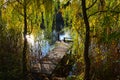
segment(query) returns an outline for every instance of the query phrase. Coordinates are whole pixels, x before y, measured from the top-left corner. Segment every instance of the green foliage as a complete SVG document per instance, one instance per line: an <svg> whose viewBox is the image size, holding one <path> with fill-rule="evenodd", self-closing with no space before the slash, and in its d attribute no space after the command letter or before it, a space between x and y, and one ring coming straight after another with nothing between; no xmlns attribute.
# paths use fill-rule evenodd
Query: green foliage
<svg viewBox="0 0 120 80"><path fill-rule="evenodd" d="M91 67L91 77L95 78L96 79L107 80L109 76L113 77L112 73L118 73L113 76L116 78L116 76L120 74L117 68L118 66L119 68L119 55L118 48L119 50L120 30L120 15L119 17L120 9L120 1L118 0L102 0L106 2L103 4L100 3L101 0L97 0L95 4L91 6L95 1L96 0L90 0L88 1L86 0L87 11L88 19L89 17L90 29L91 44L89 51L89 55L91 59L92 62ZM57 11L59 5L60 5L60 10L64 19L65 25L65 27L68 27L71 32L73 40L72 55L75 59L77 66L77 71L75 75L74 79L78 80L82 80L83 79L84 71L83 72L84 67L83 54L84 49L85 33L85 27L83 19L81 4L81 0L71 0L71 3L65 8L63 8L64 4L69 0L65 0L60 3L56 0L27 0L27 21L28 29L27 34L33 34L35 38L36 39L40 34L44 33L46 39L51 40L52 35L52 27L56 25L52 23L55 21L55 15ZM21 76L21 71L22 71L21 67L22 61L21 63L22 56L21 56L23 44L22 42L23 40L22 36L23 32L23 2L22 0L13 1L9 1L4 4L4 0L0 3L0 79L4 80L5 76L10 79L12 80L14 79L18 80ZM43 32L40 28L40 23L42 23L42 17L41 12L43 12L43 16L45 28ZM68 60L65 60L66 64L70 62L69 58ZM115 64L115 72L113 69ZM72 78L68 78L70 79L72 80Z"/></svg>
<svg viewBox="0 0 120 80"><path fill-rule="evenodd" d="M0 48L0 79L3 80L7 79L11 80L15 79L20 80L21 76L22 67L21 66L22 61L21 63L21 56L22 58L21 54L22 44L21 40L22 42L22 37L20 32L19 31L18 29L17 32L13 29L12 28L8 30L9 29L3 29L3 27L0 35L0 45L1 43Z"/></svg>

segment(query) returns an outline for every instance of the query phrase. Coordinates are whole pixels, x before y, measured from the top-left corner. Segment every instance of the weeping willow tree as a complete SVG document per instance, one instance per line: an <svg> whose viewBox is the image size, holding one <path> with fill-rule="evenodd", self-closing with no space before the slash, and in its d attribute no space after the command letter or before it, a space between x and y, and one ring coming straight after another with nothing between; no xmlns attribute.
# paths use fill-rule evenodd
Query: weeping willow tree
<svg viewBox="0 0 120 80"><path fill-rule="evenodd" d="M106 78L105 77L105 76L101 75L101 74L102 71L106 76L108 75L112 75L108 77L110 78L109 79L111 78L112 80L113 76L113 75L116 76L120 73L118 72L115 73L115 74L108 74L110 73L114 73L114 68L113 70L112 68L113 66L113 62L117 60L118 60L118 55L116 51L117 48L119 44L119 40L118 36L119 32L120 31L116 31L117 28L119 30L119 18L118 14L119 16L119 10L120 12L118 5L119 7L119 1L111 1L99 0L101 1L97 1L96 4L90 9L94 9L96 6L96 8L95 12L90 12L89 15L90 13L90 17L89 19L91 23L92 29L91 27L92 32L91 30L91 35L92 43L97 46L95 47L92 46L92 50L93 50L92 52L95 56L96 54L96 59L94 63L98 65L100 65L95 68L95 70L100 72L96 77L98 77L98 75L100 75L103 77L102 79L108 79ZM106 70L104 72L104 68L106 66ZM116 62L115 64L118 66L118 65ZM113 60L113 56L114 54L114 58ZM92 62L92 66L93 68L93 64ZM94 17L95 21L93 19ZM117 15L117 19L116 17ZM97 24L97 28L96 26ZM116 46L116 50L115 48ZM103 67L101 66L105 66ZM113 77L115 78L117 77L115 77ZM99 55L101 56L98 56ZM98 70L97 69L98 67ZM99 70L100 69L102 70Z"/></svg>
<svg viewBox="0 0 120 80"><path fill-rule="evenodd" d="M21 27L21 26L19 22L17 24L16 21L17 20L20 19L15 15L11 14L15 12L11 10L13 10L12 5L8 4L9 3L13 3L15 2L6 1L5 3L3 0L0 6L1 13L0 28L1 26L0 31L0 45L1 43L0 48L1 48L0 51L0 57L1 55L0 62L0 79L4 80L7 79L11 79L9 80L15 79L19 79L21 76L21 69L22 71L21 62L21 57L22 55L21 56L22 51L21 53L22 45L21 47L22 43ZM16 17L16 20L15 19Z"/></svg>
<svg viewBox="0 0 120 80"><path fill-rule="evenodd" d="M22 66L23 70L23 75L24 79L28 78L29 72L30 70L28 56L29 56L27 40L26 35L30 35L32 34L37 37L41 31L42 31L40 27L40 23L42 23L42 14L41 14L43 11L43 18L45 23L44 24L46 28L45 31L49 39L49 36L51 36L52 26L54 10L54 6L52 2L52 0L42 1L35 0L31 1L25 0L24 1L20 0L20 1L18 0L14 1L3 1L3 3L1 3L1 7L0 7L2 11L0 11L0 12L5 15L1 15L0 17L1 17L6 20L5 21L6 27L8 30L12 28L12 29L18 31L15 29L19 29L20 31L20 33L21 37L20 37L21 39L23 35L24 39L24 41L22 40L20 40L24 43L22 44L21 44L23 48L22 60L21 64L22 62L23 68ZM2 22L1 24L3 25Z"/></svg>
<svg viewBox="0 0 120 80"><path fill-rule="evenodd" d="M0 63L1 64L0 71L4 74L0 74L0 79L6 79L10 77L10 76L14 77L11 80L16 79L18 80L20 77L15 77L15 75L20 76L20 74L15 74L19 72L19 71L23 71L24 77L24 79L28 78L29 70L30 72L29 63L29 51L26 35L30 35L32 34L36 37L38 37L41 33L43 31L45 32L45 36L47 39L51 39L52 29L55 28L55 17L58 9L63 13L62 15L64 19L65 23L65 26L68 26L72 33L73 39L74 40L73 45L72 52L76 60L77 70L76 75L79 75L75 78L78 79L83 79L83 74L85 80L89 80L90 78L106 80L105 75L108 76L110 73L111 77L113 77L111 73L115 73L114 76L119 75L119 71L115 72L117 68L119 66L117 62L119 62L119 39L120 31L119 33L120 26L119 28L120 19L119 15L120 11L120 1L118 0L115 1L111 0L89 0L91 1L83 0L69 0L71 1L65 0L61 2L58 0L30 0L32 1L26 0L16 0L14 1L10 0L6 1L2 0L0 4L0 45L1 43L0 48L1 48L0 52L1 58ZM18 65L12 66L12 69L8 67L6 67L5 63L13 63L15 60ZM40 26L42 22L45 27L44 31L40 27ZM114 72L114 69L112 68L115 63L116 67ZM9 57L10 61L10 62L5 59ZM91 66L90 68L90 64L89 57L91 60ZM5 77L1 77L2 76L6 76L6 74L10 74ZM7 56L4 58L1 56ZM19 68L21 69L17 69L19 64ZM13 71L14 75L12 75L11 71L12 73ZM104 73L104 75L103 75L100 73ZM23 48L23 52L21 52L22 50ZM19 53L23 53L22 55ZM13 64L9 64L10 66ZM18 52L19 56L17 54ZM23 39L24 36L24 41ZM14 55L12 54L15 53Z"/></svg>
<svg viewBox="0 0 120 80"><path fill-rule="evenodd" d="M118 29L119 31L119 1L114 1L96 0L86 1L86 3L84 3L84 7L85 9L83 12L81 6L82 2L79 0L75 0L70 3L72 4L62 11L65 12L64 15L65 18L66 13L69 14L68 21L71 20L72 24L72 28L71 29L73 32L74 43L73 46L73 54L76 54L75 57L77 60L78 70L80 73L80 79L82 76L84 71L82 69L84 69L84 67L81 69L80 69L82 64L84 64L83 57L82 53L86 54L87 53L87 57L90 56L89 57L93 62L91 63L91 67L92 71L90 69L89 60L85 63L89 65L89 69L88 71L86 70L85 74L86 76L86 73L90 74L85 77L89 76L89 78L84 78L87 80L88 80L91 78L97 77L99 76L94 74L100 69L100 67L98 67L103 65L102 61L104 62L107 58L108 62L104 64L107 65L108 69L110 69L110 65L114 63L111 63L110 56L113 58L111 55L118 57L118 53L117 55L116 52L114 52L116 49L115 48L115 44L117 49L119 44L119 38L118 38L119 33ZM89 23L89 28L87 32L85 32L85 23ZM85 46L84 43L85 40L88 40L89 44L88 42ZM87 52L85 52L84 49L87 44ZM105 75L109 75L107 70L104 72L106 72ZM106 52L110 50L108 49L112 49L113 51L108 52ZM110 45L114 45L114 48L110 47ZM88 18L86 20L82 20L86 17L85 16ZM94 65L100 65L95 68ZM105 68L101 67L103 70ZM117 58L116 58L117 61L119 59ZM89 36L89 40L87 39ZM96 71L94 71L94 67L95 69ZM93 75L91 72L93 71ZM87 36L84 35L87 34ZM111 59L114 60L116 60L115 59ZM86 9L85 7L86 4ZM85 12L87 13L83 13L84 12ZM87 16L85 15L87 14ZM89 51L89 54L88 53ZM98 56L99 55L101 56ZM117 73L118 75L118 72Z"/></svg>
<svg viewBox="0 0 120 80"><path fill-rule="evenodd" d="M45 1L47 2L41 1L42 2L38 1L40 2L36 1L31 2L28 1L28 2L25 0L24 1L23 5L24 15L24 34L23 32L24 37L24 41L23 54L23 70L24 78L25 80L28 79L29 65L28 64L27 55L28 57L27 50L27 40L26 36L28 32L27 27L28 27L27 24L28 26L27 20L27 16L29 20L29 16L28 16L29 14L31 15L33 15L33 17L36 16L35 21L35 24L37 24L37 26L41 26L37 23L40 23L36 21L40 19L38 17L39 15L39 10L38 12L39 9L38 8L40 7L42 11L43 14L42 17L44 16L44 19L42 20L45 20L45 24L42 25L44 25L48 28L46 28L47 30L49 33L52 31L48 31L49 30L51 30L52 24L48 23L49 17L50 17L52 16L47 14L50 13L49 9L48 8L52 9L52 1ZM28 13L30 14L27 13L28 10L29 12L31 12L31 13L32 14ZM33 3L34 2L34 5L31 5L31 3ZM35 10L33 11L35 12L32 11L32 12L31 11L32 10ZM29 11L29 9L31 9L31 10ZM34 25L30 26L32 27ZM36 7L37 4L37 9ZM34 18L30 18L32 19ZM33 24L34 24L33 22L32 25Z"/></svg>
<svg viewBox="0 0 120 80"><path fill-rule="evenodd" d="M94 50L95 49L97 54L97 55L100 55L101 54L101 57L99 57L101 59L101 61L103 60L104 62L106 59L109 59L108 56L110 57L110 55L112 55L113 53L110 52L110 53L108 53L104 51L107 48L107 49L110 49L110 47L108 48L108 45L113 45L111 44L111 40L113 42L115 41L115 44L117 42L117 44L120 44L116 41L116 39L115 39L115 35L113 39L111 35L113 35L114 34L115 24L116 24L116 22L118 22L118 19L115 18L115 19L112 17L114 15L114 16L118 16L119 13L119 9L118 8L119 5L116 6L116 9L114 7L115 7L115 5L114 4L116 3L114 1L105 1L105 0L100 0L98 1L98 0L94 0L93 2L91 1L92 3L86 3L88 5L88 8L86 9L88 12L87 13L88 14L89 23L90 23L90 39L91 39L91 43L90 46L92 46L93 47L93 45L95 45L94 43L96 43L96 48L93 49L93 48L90 48L90 51ZM106 63L108 68L111 68L109 67L112 64L109 62L109 60L108 60L108 63ZM107 70L105 71L106 73L105 75L111 75L111 76L109 76L110 78L112 75L107 73L108 71ZM103 46L104 45L104 48L101 49L100 46ZM92 52L92 54L90 55L95 56L95 54L93 54L94 52ZM100 63L97 62L97 58L96 61L97 63L100 64ZM102 54L102 52L105 53L105 55L104 54ZM107 55L107 57L105 58L105 55ZM101 62L101 65L103 65L102 62ZM118 4L120 3L117 1ZM103 36L104 36L104 39L103 39ZM116 38L119 38L116 36ZM119 32L117 34L119 34ZM98 42L96 42L98 40ZM104 41L106 42L104 43ZM99 46L99 48L97 46ZM96 56L96 57L98 57L98 56ZM114 25L114 28L113 28ZM93 11L93 10L95 10ZM118 27L117 28L118 29ZM103 69L105 69L103 68ZM118 76L116 75L116 76ZM105 79L105 77L104 78ZM113 8L114 8L114 9ZM117 24L118 25L118 24ZM119 39L118 40L119 40ZM106 46L106 47L105 47ZM108 50L107 50L108 51ZM115 53L115 52L114 52ZM117 56L117 55L116 55ZM92 63L93 64L93 63Z"/></svg>

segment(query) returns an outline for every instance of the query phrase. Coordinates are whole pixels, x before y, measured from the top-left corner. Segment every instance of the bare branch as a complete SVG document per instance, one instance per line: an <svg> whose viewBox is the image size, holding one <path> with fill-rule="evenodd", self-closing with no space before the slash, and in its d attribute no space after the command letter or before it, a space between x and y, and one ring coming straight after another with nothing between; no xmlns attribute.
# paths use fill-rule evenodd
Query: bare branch
<svg viewBox="0 0 120 80"><path fill-rule="evenodd" d="M94 6L97 1L98 0L95 0L92 5L85 9L87 10Z"/></svg>
<svg viewBox="0 0 120 80"><path fill-rule="evenodd" d="M97 11L93 13L88 16L89 19L91 16L92 16L102 12L108 12L106 11Z"/></svg>
<svg viewBox="0 0 120 80"><path fill-rule="evenodd" d="M120 12L120 11L110 10L109 12L115 13L119 14Z"/></svg>
<svg viewBox="0 0 120 80"><path fill-rule="evenodd" d="M87 17L90 18L90 17L99 13L110 12L119 14L120 12L120 11L108 10L104 10L102 11L97 11L92 14L91 14Z"/></svg>

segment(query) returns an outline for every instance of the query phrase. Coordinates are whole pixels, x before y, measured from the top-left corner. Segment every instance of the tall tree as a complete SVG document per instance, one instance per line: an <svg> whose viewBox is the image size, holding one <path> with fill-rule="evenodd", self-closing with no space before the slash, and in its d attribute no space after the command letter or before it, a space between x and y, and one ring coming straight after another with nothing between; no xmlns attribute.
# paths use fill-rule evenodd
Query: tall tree
<svg viewBox="0 0 120 80"><path fill-rule="evenodd" d="M24 41L23 54L23 76L24 80L28 80L28 75L26 74L28 74L27 61L27 37L26 39L27 31L27 15L26 10L27 12L26 7L26 3L27 5L26 0L24 0L24 6L23 4L24 8L24 34L23 32L24 37Z"/></svg>
<svg viewBox="0 0 120 80"><path fill-rule="evenodd" d="M90 27L87 15L86 8L86 0L82 0L82 11L84 19L85 27L86 25L86 31L85 42L84 46L85 45L84 51L84 55L85 67L85 71L84 80L90 80L90 75L89 77L90 71L90 60L88 55L90 54L88 54L89 52L90 37Z"/></svg>

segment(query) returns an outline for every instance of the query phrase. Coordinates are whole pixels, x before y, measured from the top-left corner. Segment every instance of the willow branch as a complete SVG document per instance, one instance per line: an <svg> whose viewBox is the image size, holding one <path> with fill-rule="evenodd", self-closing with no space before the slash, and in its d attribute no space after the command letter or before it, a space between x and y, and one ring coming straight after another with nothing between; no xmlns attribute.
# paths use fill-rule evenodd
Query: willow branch
<svg viewBox="0 0 120 80"><path fill-rule="evenodd" d="M108 12L115 13L119 14L120 12L120 11L108 10L105 10L101 11L97 11L89 15L88 18L90 18L90 17L99 13L103 13Z"/></svg>
<svg viewBox="0 0 120 80"><path fill-rule="evenodd" d="M21 3L20 1L21 0L16 0L19 4L23 5L22 1Z"/></svg>
<svg viewBox="0 0 120 80"><path fill-rule="evenodd" d="M114 9L118 8L120 6L120 2L119 4L112 8Z"/></svg>
<svg viewBox="0 0 120 80"><path fill-rule="evenodd" d="M8 3L12 4L12 3L17 1L19 4L23 5L19 0L9 1L9 0L5 2L1 5L0 4L0 8L1 8Z"/></svg>
<svg viewBox="0 0 120 80"><path fill-rule="evenodd" d="M95 0L92 5L85 9L87 10L94 6L97 1L98 0Z"/></svg>
<svg viewBox="0 0 120 80"><path fill-rule="evenodd" d="M9 2L10 1L8 1L4 2L1 6L0 4L0 8L1 8Z"/></svg>

